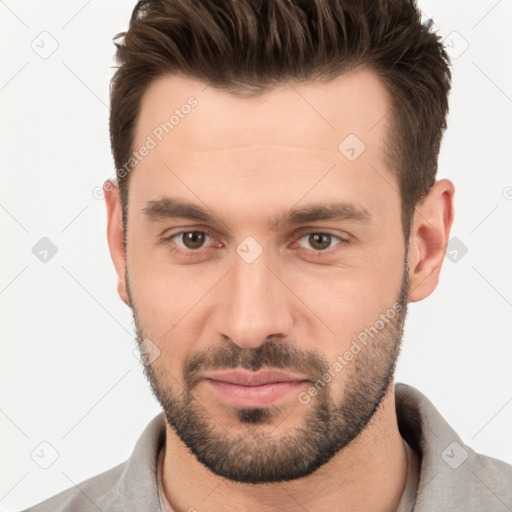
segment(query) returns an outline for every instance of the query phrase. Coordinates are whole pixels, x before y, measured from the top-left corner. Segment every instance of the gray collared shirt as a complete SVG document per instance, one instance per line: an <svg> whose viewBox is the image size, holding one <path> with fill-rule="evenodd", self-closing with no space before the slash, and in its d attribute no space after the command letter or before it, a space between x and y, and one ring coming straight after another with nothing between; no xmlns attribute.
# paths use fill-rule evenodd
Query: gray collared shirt
<svg viewBox="0 0 512 512"><path fill-rule="evenodd" d="M420 477L414 508L415 512L435 512L452 511L475 512L512 512L512 466L496 459L476 453L464 443L425 396L416 389L405 384L398 383L395 387L396 405L398 424L402 436L421 458ZM130 458L125 462L78 485L66 490L27 510L27 512L129 512L141 511L148 512L161 512L157 476L158 454L165 440L165 420L162 412L152 420L141 435Z"/></svg>

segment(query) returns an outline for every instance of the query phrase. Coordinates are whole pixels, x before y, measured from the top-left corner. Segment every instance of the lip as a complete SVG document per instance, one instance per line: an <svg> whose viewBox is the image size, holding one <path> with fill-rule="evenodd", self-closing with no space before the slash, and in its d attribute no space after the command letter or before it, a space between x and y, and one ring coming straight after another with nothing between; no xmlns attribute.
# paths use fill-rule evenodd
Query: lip
<svg viewBox="0 0 512 512"><path fill-rule="evenodd" d="M243 370L232 370L228 371L204 373L204 378L245 386L256 386L273 383L288 382L294 382L308 380L300 376L295 376L279 370L261 370L256 372Z"/></svg>
<svg viewBox="0 0 512 512"><path fill-rule="evenodd" d="M274 404L293 392L297 392L309 381L301 376L295 376L279 370L265 370L254 372L235 370L234 371L214 372L208 373L203 376L204 380L215 393L224 401L235 407L267 407Z"/></svg>

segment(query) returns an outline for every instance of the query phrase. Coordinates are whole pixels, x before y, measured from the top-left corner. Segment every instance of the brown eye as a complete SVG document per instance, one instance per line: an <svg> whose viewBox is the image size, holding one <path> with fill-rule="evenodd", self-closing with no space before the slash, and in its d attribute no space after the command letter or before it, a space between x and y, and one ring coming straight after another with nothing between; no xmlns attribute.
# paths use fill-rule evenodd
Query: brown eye
<svg viewBox="0 0 512 512"><path fill-rule="evenodd" d="M299 238L306 240L309 247L304 247L302 244L301 247L308 248L312 249L316 251L324 251L330 248L333 241L337 240L341 241L342 240L338 237L328 233L316 232L309 232Z"/></svg>
<svg viewBox="0 0 512 512"><path fill-rule="evenodd" d="M184 248L193 250L196 249L200 249L204 243L208 235L204 232L200 231L185 231L175 235L179 241L180 237Z"/></svg>
<svg viewBox="0 0 512 512"><path fill-rule="evenodd" d="M329 248L332 239L332 235L321 233L313 233L308 236L308 241L313 248L317 250L324 250Z"/></svg>

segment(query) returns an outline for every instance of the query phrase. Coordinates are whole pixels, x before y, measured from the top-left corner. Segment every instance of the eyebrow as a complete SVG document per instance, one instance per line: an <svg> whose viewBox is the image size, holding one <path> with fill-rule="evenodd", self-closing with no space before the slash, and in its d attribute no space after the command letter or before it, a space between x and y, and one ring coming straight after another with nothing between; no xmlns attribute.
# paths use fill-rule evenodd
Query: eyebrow
<svg viewBox="0 0 512 512"><path fill-rule="evenodd" d="M270 223L270 230L277 230L286 226L319 221L355 221L369 224L373 219L369 211L357 203L339 202L331 202L324 204L312 204L304 207L291 209L283 215L274 217ZM214 223L227 224L221 217L208 209L181 199L165 197L160 199L147 201L146 206L141 210L145 217L151 221L171 220L177 218L185 218L208 223Z"/></svg>

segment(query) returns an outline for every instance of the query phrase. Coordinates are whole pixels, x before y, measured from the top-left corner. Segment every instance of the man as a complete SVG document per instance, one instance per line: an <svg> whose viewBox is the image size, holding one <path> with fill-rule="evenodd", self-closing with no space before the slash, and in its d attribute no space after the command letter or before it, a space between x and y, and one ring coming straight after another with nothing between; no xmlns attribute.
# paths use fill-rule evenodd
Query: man
<svg viewBox="0 0 512 512"><path fill-rule="evenodd" d="M393 382L408 304L428 297L436 288L452 223L454 185L448 180L436 180L437 159L446 121L451 76L447 55L430 25L422 24L419 10L410 1L152 0L138 3L117 54L119 65L111 87L111 141L118 179L105 182L109 247L118 276L118 294L132 309L145 372L163 411L147 426L128 461L50 499L30 510L195 511L241 510L370 511L512 510L512 466L476 453L463 443L424 395L410 386Z"/></svg>

